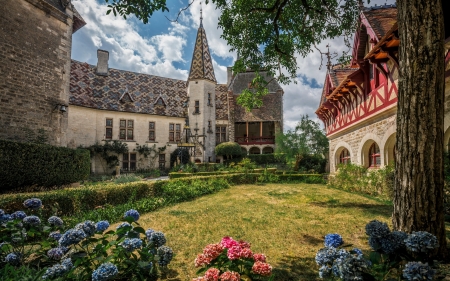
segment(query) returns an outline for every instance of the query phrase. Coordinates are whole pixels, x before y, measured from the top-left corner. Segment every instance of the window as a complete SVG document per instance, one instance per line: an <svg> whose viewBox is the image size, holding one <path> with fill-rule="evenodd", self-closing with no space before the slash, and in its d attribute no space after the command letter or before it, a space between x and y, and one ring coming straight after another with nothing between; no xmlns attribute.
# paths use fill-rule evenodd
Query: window
<svg viewBox="0 0 450 281"><path fill-rule="evenodd" d="M155 122L149 122L149 141L155 141Z"/></svg>
<svg viewBox="0 0 450 281"><path fill-rule="evenodd" d="M370 148L369 151L369 167L379 167L381 163L380 152L378 145L375 143L373 143Z"/></svg>
<svg viewBox="0 0 450 281"><path fill-rule="evenodd" d="M200 114L199 105L199 100L197 100L196 99L195 104L194 114Z"/></svg>
<svg viewBox="0 0 450 281"><path fill-rule="evenodd" d="M165 167L165 154L159 154L159 167L160 169L164 169Z"/></svg>
<svg viewBox="0 0 450 281"><path fill-rule="evenodd" d="M113 129L113 119L106 119L106 128L105 139L112 139Z"/></svg>
<svg viewBox="0 0 450 281"><path fill-rule="evenodd" d="M122 164L123 162L122 169L125 171L135 171L136 169L136 153L127 153L123 154L123 159Z"/></svg>
<svg viewBox="0 0 450 281"><path fill-rule="evenodd" d="M340 154L339 159L339 163L342 164L349 164L350 162L350 154L348 150L349 149L343 149L343 150Z"/></svg>
<svg viewBox="0 0 450 281"><path fill-rule="evenodd" d="M169 140L170 142L179 141L181 136L181 124L177 124L171 123L169 125Z"/></svg>
<svg viewBox="0 0 450 281"><path fill-rule="evenodd" d="M226 127L224 126L220 126L216 127L216 143L226 142Z"/></svg>
<svg viewBox="0 0 450 281"><path fill-rule="evenodd" d="M133 120L120 120L120 132L119 139L124 140L133 140L134 122Z"/></svg>
<svg viewBox="0 0 450 281"><path fill-rule="evenodd" d="M212 94L208 93L208 101L207 105L210 106L212 106L212 102L210 101L212 101L211 96L211 95Z"/></svg>

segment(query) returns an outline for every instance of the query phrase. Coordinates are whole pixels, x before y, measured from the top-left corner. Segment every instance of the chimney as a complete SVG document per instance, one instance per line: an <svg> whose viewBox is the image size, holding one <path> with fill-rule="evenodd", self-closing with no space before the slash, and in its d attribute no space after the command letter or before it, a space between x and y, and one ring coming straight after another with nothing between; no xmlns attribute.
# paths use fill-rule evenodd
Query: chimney
<svg viewBox="0 0 450 281"><path fill-rule="evenodd" d="M108 68L109 52L105 50L98 49L97 52L97 56L98 60L97 65L97 69L96 73L99 75L107 76L108 74Z"/></svg>

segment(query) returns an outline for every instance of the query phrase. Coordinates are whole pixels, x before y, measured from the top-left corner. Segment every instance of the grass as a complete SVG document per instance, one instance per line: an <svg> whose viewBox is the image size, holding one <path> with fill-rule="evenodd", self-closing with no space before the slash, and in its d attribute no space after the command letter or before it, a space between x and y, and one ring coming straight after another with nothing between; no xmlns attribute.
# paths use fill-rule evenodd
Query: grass
<svg viewBox="0 0 450 281"><path fill-rule="evenodd" d="M234 186L229 189L188 202L182 203L140 216L140 223L145 229L150 228L164 232L167 238L167 245L173 248L175 255L167 273L161 280L186 281L196 277L195 273L194 260L207 244L219 242L223 236L230 236L237 240L242 239L251 243L253 251L267 254L269 264L273 266L277 281L318 280L317 269L314 259L316 251L323 246L323 237L329 233L340 233L346 242L365 250L369 249L364 229L366 222L376 219L390 223L391 205L363 196L329 188L323 185L293 184L269 184L265 185L246 185Z"/></svg>

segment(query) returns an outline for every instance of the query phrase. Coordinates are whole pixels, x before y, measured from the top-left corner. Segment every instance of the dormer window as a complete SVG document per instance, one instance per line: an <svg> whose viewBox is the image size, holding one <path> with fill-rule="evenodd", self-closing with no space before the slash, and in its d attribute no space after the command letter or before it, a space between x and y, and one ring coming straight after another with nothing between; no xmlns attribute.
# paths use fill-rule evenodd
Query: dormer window
<svg viewBox="0 0 450 281"><path fill-rule="evenodd" d="M161 106L165 106L165 104L163 100L161 99L163 98L158 98L158 99L155 104Z"/></svg>

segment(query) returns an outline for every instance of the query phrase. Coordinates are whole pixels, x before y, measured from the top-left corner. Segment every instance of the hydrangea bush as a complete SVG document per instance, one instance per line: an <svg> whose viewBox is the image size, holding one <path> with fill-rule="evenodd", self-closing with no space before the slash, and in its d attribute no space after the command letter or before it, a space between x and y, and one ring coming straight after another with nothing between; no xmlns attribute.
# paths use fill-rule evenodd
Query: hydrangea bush
<svg viewBox="0 0 450 281"><path fill-rule="evenodd" d="M266 255L259 253L253 253L250 247L250 243L243 241L237 241L229 237L224 237L220 243L207 245L201 254L199 254L195 260L195 266L200 268L197 272L198 275L204 275L193 279L193 281L228 281L251 280L261 280L270 281L275 279L272 273L272 268L270 264L266 263Z"/></svg>
<svg viewBox="0 0 450 281"><path fill-rule="evenodd" d="M110 227L108 221L101 221L95 222L87 220L78 224L73 228L64 230L64 221L55 215L43 220L39 217L42 201L36 198L31 198L23 202L28 211L18 211L8 215L0 208L0 268L6 265L19 267L24 265L35 268L43 280L90 280L97 281L118 279L125 280L157 280L159 271L167 267L173 257L173 250L166 245L166 239L163 233L150 229L144 230L138 222L140 216L137 210L128 210L124 215L124 221L115 229L107 231Z"/></svg>
<svg viewBox="0 0 450 281"><path fill-rule="evenodd" d="M391 231L386 223L374 220L367 224L365 228L369 244L372 249L368 259L365 259L361 250L355 248L349 251L341 248L343 241L339 234L329 234L325 236L325 248L320 249L317 253L315 258L316 262L319 267L319 277L323 279L335 280L337 279L346 281L351 280L406 280L410 281L423 280L433 280L435 272L428 264L431 260L431 252L438 247L438 242L435 236L427 232L421 231L409 234L399 231Z"/></svg>

